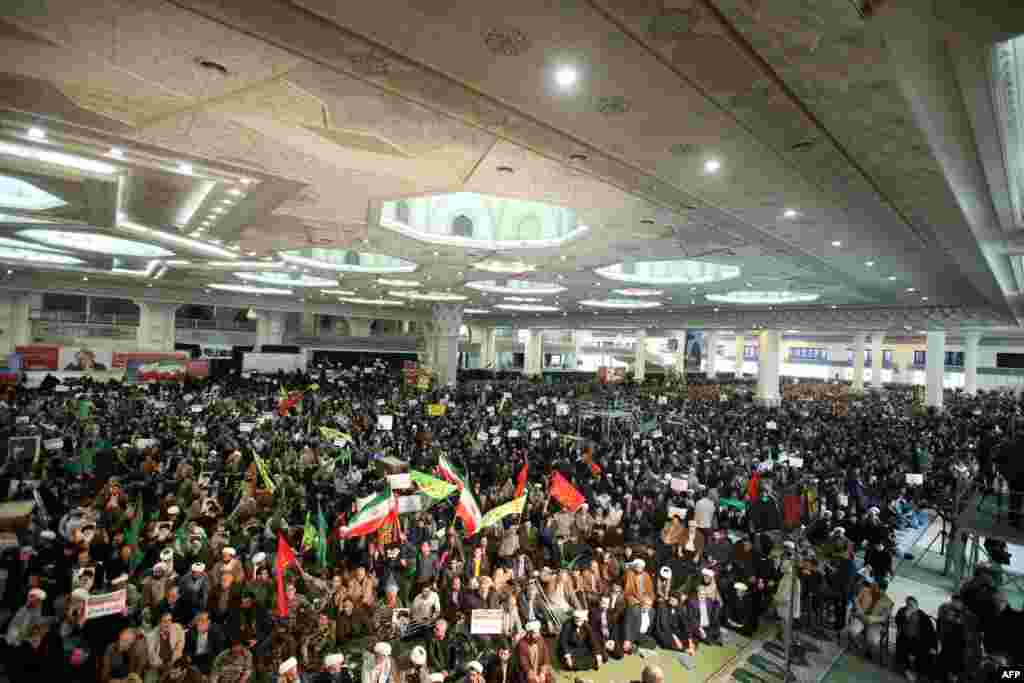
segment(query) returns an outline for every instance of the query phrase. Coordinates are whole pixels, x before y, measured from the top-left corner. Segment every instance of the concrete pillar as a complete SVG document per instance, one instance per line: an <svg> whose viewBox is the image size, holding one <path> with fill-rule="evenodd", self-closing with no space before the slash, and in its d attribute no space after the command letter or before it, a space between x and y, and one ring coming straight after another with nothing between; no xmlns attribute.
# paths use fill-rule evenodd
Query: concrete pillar
<svg viewBox="0 0 1024 683"><path fill-rule="evenodd" d="M914 369L913 365L914 357L914 349L905 347L894 350L893 356L893 365L899 367L899 377L898 381L903 384L913 384Z"/></svg>
<svg viewBox="0 0 1024 683"><path fill-rule="evenodd" d="M781 362L781 333L777 330L763 330L759 335L758 377L757 388L757 401L763 405L777 406L781 401L779 386L779 374Z"/></svg>
<svg viewBox="0 0 1024 683"><path fill-rule="evenodd" d="M945 331L933 331L927 331L926 362L926 406L941 410L943 406L943 388L945 364L945 347L946 335Z"/></svg>
<svg viewBox="0 0 1024 683"><path fill-rule="evenodd" d="M717 353L719 334L719 330L711 330L705 333L706 349L706 355L705 370L706 376L710 379L716 378L717 374Z"/></svg>
<svg viewBox="0 0 1024 683"><path fill-rule="evenodd" d="M681 377L685 379L686 373L686 330L679 330L674 333L677 339L677 349L673 356L675 370Z"/></svg>
<svg viewBox="0 0 1024 683"><path fill-rule="evenodd" d="M308 312L303 312L301 315L301 335L307 337L315 337L319 335L318 317L316 314Z"/></svg>
<svg viewBox="0 0 1024 683"><path fill-rule="evenodd" d="M829 380L834 379L837 375L841 378L845 378L845 365L848 360L849 355L848 343L832 343L828 345L829 352L832 365L830 371Z"/></svg>
<svg viewBox="0 0 1024 683"><path fill-rule="evenodd" d="M524 347L524 365L523 374L529 377L534 376L541 375L543 371L543 335L542 330L530 329Z"/></svg>
<svg viewBox="0 0 1024 683"><path fill-rule="evenodd" d="M153 302L140 300L136 302L140 310L140 320L137 332L137 346L140 351L163 352L173 352L175 345L175 314L179 304L175 303Z"/></svg>
<svg viewBox="0 0 1024 683"><path fill-rule="evenodd" d="M436 381L438 386L455 386L457 382L458 356L459 346L459 334L463 321L463 306L455 304L434 304L432 309L435 335L436 352L434 360L434 368Z"/></svg>
<svg viewBox="0 0 1024 683"><path fill-rule="evenodd" d="M734 372L737 378L741 377L743 373L743 367L745 360L745 355L746 337L742 332L738 331L735 334L735 351Z"/></svg>
<svg viewBox="0 0 1024 683"><path fill-rule="evenodd" d="M0 298L0 354L5 355L15 351L16 347L28 345L31 339L31 331L30 312L33 295L25 293L1 293Z"/></svg>
<svg viewBox="0 0 1024 683"><path fill-rule="evenodd" d="M481 347L481 367L485 369L496 369L496 340L497 342L496 328L492 327L482 328Z"/></svg>
<svg viewBox="0 0 1024 683"><path fill-rule="evenodd" d="M349 318L348 320L350 335L354 337L367 337L371 336L371 326L372 320L365 318Z"/></svg>
<svg viewBox="0 0 1024 683"><path fill-rule="evenodd" d="M277 311L258 310L254 312L257 316L257 342L255 348L256 351L262 351L264 346L282 345L284 336L286 313Z"/></svg>
<svg viewBox="0 0 1024 683"><path fill-rule="evenodd" d="M865 343L867 336L863 333L856 333L854 337L853 374L852 387L853 392L863 392L864 388Z"/></svg>
<svg viewBox="0 0 1024 683"><path fill-rule="evenodd" d="M646 373L647 348L646 345L646 331L642 330L637 333L635 346L634 377L634 382L641 383L645 381Z"/></svg>
<svg viewBox="0 0 1024 683"><path fill-rule="evenodd" d="M884 332L872 332L871 339L871 352L872 356L871 361L872 371L871 386L876 389L882 389L882 374L884 354L882 346L884 339Z"/></svg>
<svg viewBox="0 0 1024 683"><path fill-rule="evenodd" d="M981 337L980 332L969 331L964 333L963 343L964 381L964 391L971 396L977 393L977 381L978 349Z"/></svg>

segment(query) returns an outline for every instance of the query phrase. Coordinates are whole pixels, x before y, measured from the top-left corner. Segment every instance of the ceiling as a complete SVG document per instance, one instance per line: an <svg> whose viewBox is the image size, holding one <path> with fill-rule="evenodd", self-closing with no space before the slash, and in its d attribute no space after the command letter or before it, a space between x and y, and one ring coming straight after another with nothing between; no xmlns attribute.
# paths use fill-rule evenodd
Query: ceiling
<svg viewBox="0 0 1024 683"><path fill-rule="evenodd" d="M996 45L1024 31L1022 12L994 1L990 22L963 15L954 2L861 3L857 0L534 0L378 0L373 3L297 0L242 0L49 0L46 13L25 2L0 16L0 46L7 58L0 74L0 237L29 243L0 243L0 261L10 268L4 287L115 291L200 301L228 295L370 315L383 306L425 316L435 301L457 301L486 321L537 319L537 325L625 323L665 327L794 324L893 327L1020 325L1024 243L1020 213L1020 89L1001 75ZM540 283L543 293L466 286L484 280ZM145 253L91 235L104 235L160 247L168 253ZM67 242L41 229L87 235Z"/></svg>

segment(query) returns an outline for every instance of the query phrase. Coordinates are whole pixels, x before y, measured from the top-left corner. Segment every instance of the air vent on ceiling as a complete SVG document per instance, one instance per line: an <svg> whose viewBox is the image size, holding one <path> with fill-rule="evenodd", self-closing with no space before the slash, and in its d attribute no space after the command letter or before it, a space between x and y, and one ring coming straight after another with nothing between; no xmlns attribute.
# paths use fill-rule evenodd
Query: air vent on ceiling
<svg viewBox="0 0 1024 683"><path fill-rule="evenodd" d="M805 140L800 142L799 142L792 145L791 148L794 151L804 151L809 149L815 146L818 140Z"/></svg>
<svg viewBox="0 0 1024 683"><path fill-rule="evenodd" d="M604 96L595 98L593 108L599 113L606 116L612 116L621 115L627 113L631 110L631 103L624 97L620 95Z"/></svg>
<svg viewBox="0 0 1024 683"><path fill-rule="evenodd" d="M227 76L229 73L227 67L220 63L206 58L196 58L196 64L201 68L218 73L222 76Z"/></svg>
<svg viewBox="0 0 1024 683"><path fill-rule="evenodd" d="M484 44L492 53L501 56L520 56L530 48L530 41L528 37L523 31L513 28L500 29L492 27L484 36Z"/></svg>
<svg viewBox="0 0 1024 683"><path fill-rule="evenodd" d="M673 145L668 149L673 156L686 156L694 153L698 151L697 145L688 143L678 143Z"/></svg>

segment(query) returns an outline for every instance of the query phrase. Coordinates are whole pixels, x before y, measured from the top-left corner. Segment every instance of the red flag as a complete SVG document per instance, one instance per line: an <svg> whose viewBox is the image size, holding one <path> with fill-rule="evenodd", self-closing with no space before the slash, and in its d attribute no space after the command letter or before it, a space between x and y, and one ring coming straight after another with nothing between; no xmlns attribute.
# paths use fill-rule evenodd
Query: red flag
<svg viewBox="0 0 1024 683"><path fill-rule="evenodd" d="M286 540L283 534L279 532L276 559L277 612L277 616L287 617L289 609L284 584L284 573L286 568L292 564L297 563L296 555Z"/></svg>
<svg viewBox="0 0 1024 683"><path fill-rule="evenodd" d="M574 486L557 471L555 471L552 476L550 487L550 495L556 499L563 507L572 512L574 512L585 502L585 498Z"/></svg>
<svg viewBox="0 0 1024 683"><path fill-rule="evenodd" d="M514 498L518 498L522 496L525 489L528 477L528 461L522 467L517 477L517 485Z"/></svg>
<svg viewBox="0 0 1024 683"><path fill-rule="evenodd" d="M602 473L601 467L596 463L590 462L590 469L592 473L596 477L600 477Z"/></svg>
<svg viewBox="0 0 1024 683"><path fill-rule="evenodd" d="M756 501L759 495L760 483L760 472L754 472L753 476L752 476L747 488L747 499L751 501Z"/></svg>

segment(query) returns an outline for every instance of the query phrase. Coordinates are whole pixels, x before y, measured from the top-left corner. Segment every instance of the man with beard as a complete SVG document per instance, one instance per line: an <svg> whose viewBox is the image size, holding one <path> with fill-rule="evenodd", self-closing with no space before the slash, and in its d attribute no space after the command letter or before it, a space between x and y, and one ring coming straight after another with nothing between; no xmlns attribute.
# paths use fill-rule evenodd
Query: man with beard
<svg viewBox="0 0 1024 683"><path fill-rule="evenodd" d="M270 635L272 624L269 613L256 603L254 591L247 586L242 592L240 606L237 610L233 611L227 623L227 631L233 639L241 639L250 648L254 647Z"/></svg>
<svg viewBox="0 0 1024 683"><path fill-rule="evenodd" d="M238 638L231 641L231 647L217 656L213 663L210 678L210 683L245 683L253 673L253 657L245 642Z"/></svg>
<svg viewBox="0 0 1024 683"><path fill-rule="evenodd" d="M344 666L345 658L343 654L339 653L333 653L325 657L322 671L312 674L310 677L312 683L354 683L351 672Z"/></svg>
<svg viewBox="0 0 1024 683"><path fill-rule="evenodd" d="M200 562L192 564L190 572L179 579L178 585L180 589L180 599L183 603L188 615L187 623L199 612L206 609L210 588L209 580L205 573L206 565Z"/></svg>
<svg viewBox="0 0 1024 683"><path fill-rule="evenodd" d="M605 595L600 598L599 606L591 610L589 617L590 627L593 634L593 639L603 646L598 650L604 659L613 658L616 651L616 639L619 629L619 625L615 619L615 615L610 609L611 600L609 596Z"/></svg>
<svg viewBox="0 0 1024 683"><path fill-rule="evenodd" d="M627 607L621 621L619 651L616 652L616 659L620 658L625 655L635 654L640 648L653 649L658 645L654 637L655 615L652 599L647 598L638 606Z"/></svg>
<svg viewBox="0 0 1024 683"><path fill-rule="evenodd" d="M424 644L428 668L435 673L439 673L446 679L455 670L457 662L453 640L448 638L448 622L440 618L435 624L430 636Z"/></svg>
<svg viewBox="0 0 1024 683"><path fill-rule="evenodd" d="M691 638L701 642L721 646L722 642L721 625L721 606L718 600L714 597L712 585L714 574L711 570L704 569L702 573L702 582L695 593L691 595L686 604L686 619L689 626Z"/></svg>
<svg viewBox="0 0 1024 683"><path fill-rule="evenodd" d="M654 636L660 647L679 652L687 652L691 657L694 653L694 647L689 635L690 630L686 622L685 612L680 606L679 597L673 594L669 597L667 601L656 608L655 617Z"/></svg>
<svg viewBox="0 0 1024 683"><path fill-rule="evenodd" d="M563 624L558 639L558 652L567 669L574 671L598 670L603 662L602 652L604 648L593 638L593 634L587 623L587 612L583 610L575 610L573 614L573 618Z"/></svg>
<svg viewBox="0 0 1024 683"><path fill-rule="evenodd" d="M315 632L305 637L301 649L301 659L304 669L308 671L316 671L321 669L323 665L323 658L335 649L336 644L335 637L335 627L326 613L322 612L317 615L317 627Z"/></svg>
<svg viewBox="0 0 1024 683"><path fill-rule="evenodd" d="M519 669L525 676L526 683L555 683L555 677L551 665L550 653L547 644L540 634L541 626L540 621L531 621L525 625L527 635L521 639L517 648L517 656Z"/></svg>

